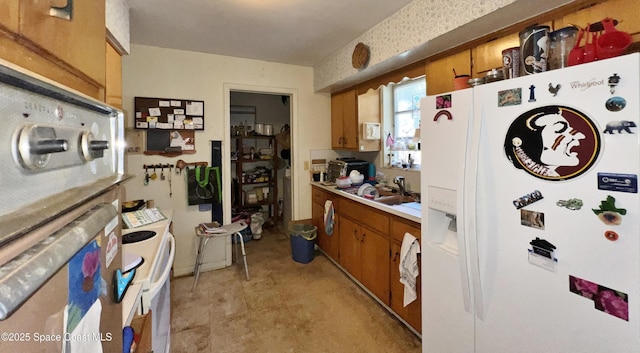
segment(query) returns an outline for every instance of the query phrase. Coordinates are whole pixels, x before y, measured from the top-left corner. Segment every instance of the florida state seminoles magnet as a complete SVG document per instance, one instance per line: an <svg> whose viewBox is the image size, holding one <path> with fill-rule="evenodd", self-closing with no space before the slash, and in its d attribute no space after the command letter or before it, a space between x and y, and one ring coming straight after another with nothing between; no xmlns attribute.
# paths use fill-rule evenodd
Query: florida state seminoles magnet
<svg viewBox="0 0 640 353"><path fill-rule="evenodd" d="M597 127L594 122L583 113L573 108L556 105L550 105L537 108L526 112L517 117L512 123L505 137L504 148L507 157L516 168L524 170L529 174L541 179L556 181L566 180L577 177L591 168L596 161L600 150L601 142Z"/></svg>

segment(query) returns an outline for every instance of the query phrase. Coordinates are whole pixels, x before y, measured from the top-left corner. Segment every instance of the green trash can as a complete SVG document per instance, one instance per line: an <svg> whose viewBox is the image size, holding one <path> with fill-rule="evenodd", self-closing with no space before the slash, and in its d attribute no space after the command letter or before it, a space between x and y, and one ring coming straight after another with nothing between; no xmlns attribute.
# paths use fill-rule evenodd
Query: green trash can
<svg viewBox="0 0 640 353"><path fill-rule="evenodd" d="M293 260L300 263L306 264L312 261L314 257L314 241L317 236L317 227L309 224L291 224L289 229L290 233L290 240Z"/></svg>

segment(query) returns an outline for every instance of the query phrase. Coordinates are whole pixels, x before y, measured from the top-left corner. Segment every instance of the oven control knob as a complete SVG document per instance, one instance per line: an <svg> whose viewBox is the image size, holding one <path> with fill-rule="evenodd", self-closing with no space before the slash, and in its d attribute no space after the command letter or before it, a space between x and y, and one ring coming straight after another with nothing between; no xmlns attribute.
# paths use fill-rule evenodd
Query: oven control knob
<svg viewBox="0 0 640 353"><path fill-rule="evenodd" d="M35 170L44 168L50 160L50 154L55 153L64 152L68 150L69 146L67 140L57 138L55 129L51 127L46 127L34 125L24 127L18 134L17 143L17 149L20 161L22 165L30 169Z"/></svg>
<svg viewBox="0 0 640 353"><path fill-rule="evenodd" d="M83 158L87 161L93 160L97 158L102 158L104 155L103 151L109 148L109 141L98 140L94 140L92 132L83 132L81 136L81 149Z"/></svg>

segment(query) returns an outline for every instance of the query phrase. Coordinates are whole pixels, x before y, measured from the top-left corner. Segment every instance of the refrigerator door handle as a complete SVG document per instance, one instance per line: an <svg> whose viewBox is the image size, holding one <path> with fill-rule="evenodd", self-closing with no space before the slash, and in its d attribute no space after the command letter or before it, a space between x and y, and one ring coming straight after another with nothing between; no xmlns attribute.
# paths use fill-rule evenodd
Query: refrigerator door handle
<svg viewBox="0 0 640 353"><path fill-rule="evenodd" d="M462 292L462 301L464 304L464 310L472 315L474 309L471 305L471 289L469 286L469 267L467 263L466 236L464 224L464 212L463 207L459 207L458 214L456 222L458 243L458 265L460 268L460 280ZM464 199L463 192L458 192L458 205L465 205L461 201ZM457 190L464 190L460 188Z"/></svg>
<svg viewBox="0 0 640 353"><path fill-rule="evenodd" d="M481 132L482 120L476 117L469 120L469 136L465 154L466 158L464 172L464 183L463 192L464 226L466 238L469 263L469 279L473 295L475 316L479 319L484 321L485 313L480 270L479 253L476 228L477 226L476 211L477 199L477 177L478 169L479 145Z"/></svg>
<svg viewBox="0 0 640 353"><path fill-rule="evenodd" d="M464 192L457 192L457 216L455 220L456 224L456 228L458 251L458 261L460 274L462 295L465 312L473 313L473 308L471 302L471 291L469 283L469 269L467 260L466 239L466 234L464 222L465 218L464 199ZM464 178L459 177L458 190L463 190L464 184Z"/></svg>

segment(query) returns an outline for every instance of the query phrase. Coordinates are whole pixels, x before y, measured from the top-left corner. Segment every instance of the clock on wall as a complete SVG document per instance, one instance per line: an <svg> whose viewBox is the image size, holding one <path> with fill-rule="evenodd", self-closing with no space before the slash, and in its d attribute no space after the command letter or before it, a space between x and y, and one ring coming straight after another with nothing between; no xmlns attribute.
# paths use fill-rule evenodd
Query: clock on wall
<svg viewBox="0 0 640 353"><path fill-rule="evenodd" d="M367 46L360 42L355 46L352 56L352 66L357 69L363 68L367 65L369 58L370 52Z"/></svg>

